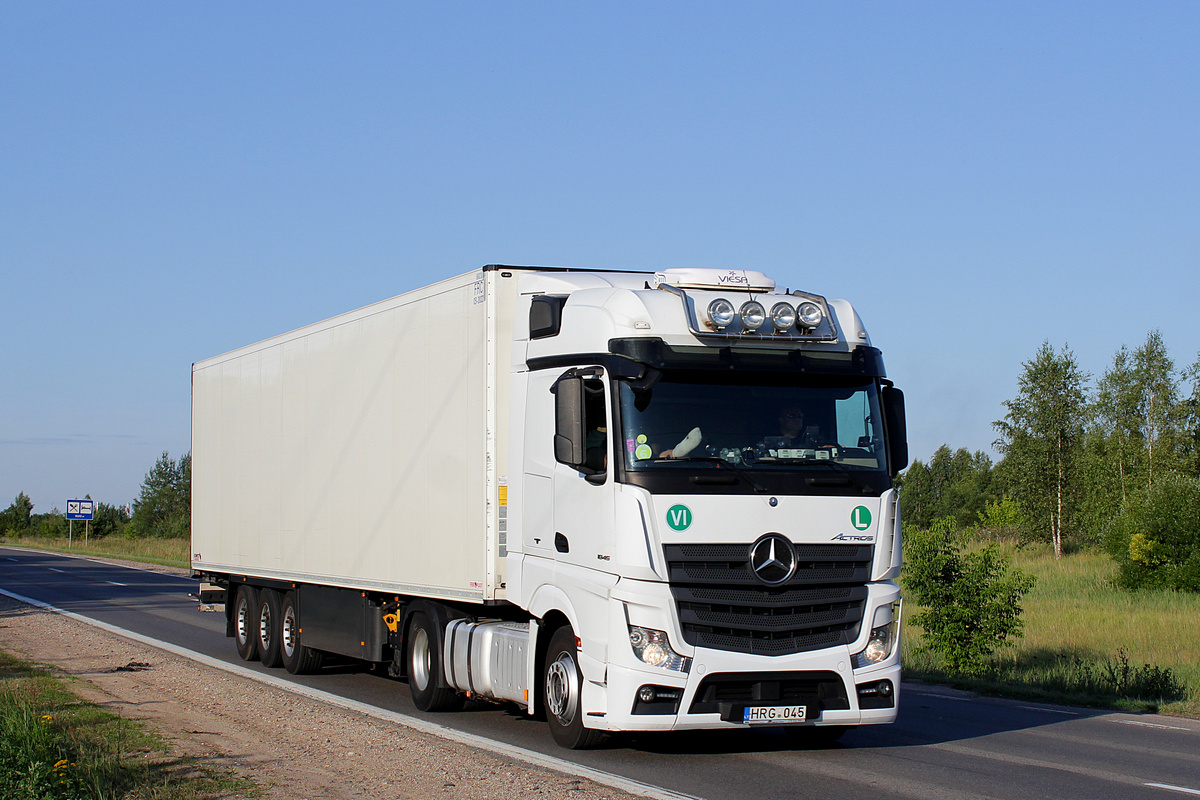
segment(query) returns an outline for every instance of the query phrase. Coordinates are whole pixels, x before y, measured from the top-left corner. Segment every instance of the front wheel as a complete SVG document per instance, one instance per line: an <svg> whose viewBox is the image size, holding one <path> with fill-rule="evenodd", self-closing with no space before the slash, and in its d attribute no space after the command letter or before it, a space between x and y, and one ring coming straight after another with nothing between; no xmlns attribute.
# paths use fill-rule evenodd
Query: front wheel
<svg viewBox="0 0 1200 800"><path fill-rule="evenodd" d="M575 635L569 626L562 626L552 634L544 663L542 687L547 721L556 744L568 749L584 749L595 746L604 738L603 732L584 727L581 698L582 688L582 674L578 666L578 654Z"/></svg>

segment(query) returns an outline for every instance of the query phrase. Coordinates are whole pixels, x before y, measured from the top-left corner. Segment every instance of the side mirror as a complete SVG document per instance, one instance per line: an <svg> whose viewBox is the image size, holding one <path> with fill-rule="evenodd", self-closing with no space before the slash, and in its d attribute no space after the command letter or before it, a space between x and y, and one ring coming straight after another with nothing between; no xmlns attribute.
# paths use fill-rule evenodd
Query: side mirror
<svg viewBox="0 0 1200 800"><path fill-rule="evenodd" d="M583 379L578 376L568 376L557 381L552 389L555 394L555 423L554 450L555 458L558 462L577 468L584 463L584 444L585 440L583 402Z"/></svg>
<svg viewBox="0 0 1200 800"><path fill-rule="evenodd" d="M886 429L889 470L894 477L908 466L908 449L904 397L902 391L892 386L884 386L882 393L882 398Z"/></svg>
<svg viewBox="0 0 1200 800"><path fill-rule="evenodd" d="M603 484L606 479L606 465L607 433L603 434L598 442L588 435L590 430L599 433L605 431L605 415L603 397L603 385L594 375L582 374L573 370L561 376L552 389L555 395L555 424L554 451L556 460L575 469L584 475L587 481L594 484Z"/></svg>

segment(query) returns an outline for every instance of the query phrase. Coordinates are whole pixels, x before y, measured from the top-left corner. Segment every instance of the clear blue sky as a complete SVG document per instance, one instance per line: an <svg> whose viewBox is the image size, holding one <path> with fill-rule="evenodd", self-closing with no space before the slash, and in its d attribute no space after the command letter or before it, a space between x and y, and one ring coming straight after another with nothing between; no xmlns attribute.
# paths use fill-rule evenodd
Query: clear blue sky
<svg viewBox="0 0 1200 800"><path fill-rule="evenodd" d="M787 286L854 301L908 401L912 455L926 460L939 444L988 450L1021 366L1044 340L1072 347L1084 369L1099 376L1121 344L1135 346L1159 328L1178 364L1194 362L1200 346L1200 2L961 3L447 2L428 3L12 2L0 6L0 509L25 490L41 513L83 494L114 504L131 501L158 454L188 451L191 362L490 263L645 269L692 266L759 268Z"/></svg>

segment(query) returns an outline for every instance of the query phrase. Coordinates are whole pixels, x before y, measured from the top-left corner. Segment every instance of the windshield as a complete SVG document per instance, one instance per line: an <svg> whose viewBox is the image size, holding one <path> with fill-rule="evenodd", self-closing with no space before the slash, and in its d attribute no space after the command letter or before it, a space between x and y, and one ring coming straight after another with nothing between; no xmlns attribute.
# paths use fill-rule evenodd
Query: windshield
<svg viewBox="0 0 1200 800"><path fill-rule="evenodd" d="M751 485L769 474L823 471L842 476L842 482L862 484L864 477L873 485L886 475L887 468L877 384L872 378L738 372L727 375L707 371L694 373L668 372L651 388L639 392L622 382L619 390L624 466L627 473L686 469L694 473L704 465L730 468L746 476Z"/></svg>

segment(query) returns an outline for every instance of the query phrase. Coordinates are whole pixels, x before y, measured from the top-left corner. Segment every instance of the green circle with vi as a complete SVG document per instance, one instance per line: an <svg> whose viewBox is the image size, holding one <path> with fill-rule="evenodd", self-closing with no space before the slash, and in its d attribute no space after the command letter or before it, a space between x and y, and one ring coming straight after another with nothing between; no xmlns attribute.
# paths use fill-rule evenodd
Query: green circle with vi
<svg viewBox="0 0 1200 800"><path fill-rule="evenodd" d="M872 516L870 510L864 506L859 506L853 509L850 517L852 525L856 530L864 531L870 528L872 520Z"/></svg>
<svg viewBox="0 0 1200 800"><path fill-rule="evenodd" d="M667 523L674 531L683 531L690 527L692 520L692 514L690 510L686 505L678 504L669 508L666 514Z"/></svg>

